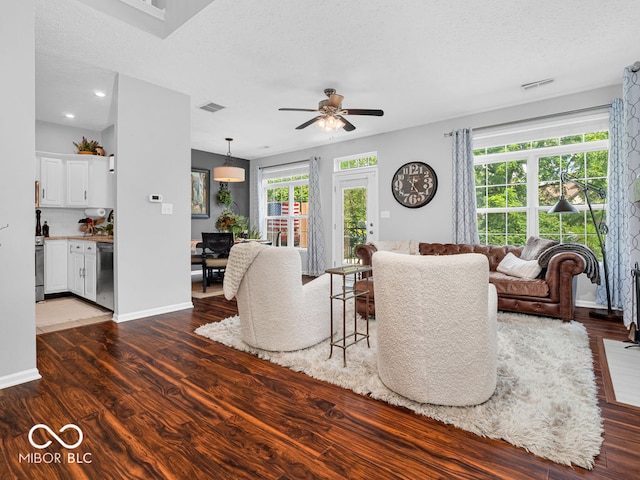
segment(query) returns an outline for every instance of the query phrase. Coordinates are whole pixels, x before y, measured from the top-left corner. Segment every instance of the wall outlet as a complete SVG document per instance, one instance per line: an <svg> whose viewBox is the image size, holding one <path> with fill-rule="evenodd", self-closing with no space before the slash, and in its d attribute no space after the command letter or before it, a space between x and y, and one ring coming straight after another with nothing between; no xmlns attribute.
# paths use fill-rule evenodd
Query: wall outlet
<svg viewBox="0 0 640 480"><path fill-rule="evenodd" d="M168 215L172 215L173 213L173 204L167 203L162 203L162 214Z"/></svg>

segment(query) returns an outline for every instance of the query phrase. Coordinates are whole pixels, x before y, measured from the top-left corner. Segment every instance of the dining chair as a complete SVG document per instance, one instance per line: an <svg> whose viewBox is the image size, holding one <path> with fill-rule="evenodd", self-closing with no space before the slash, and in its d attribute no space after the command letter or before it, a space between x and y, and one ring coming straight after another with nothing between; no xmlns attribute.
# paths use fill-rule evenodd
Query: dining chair
<svg viewBox="0 0 640 480"><path fill-rule="evenodd" d="M216 278L223 280L228 260L229 252L234 243L234 238L233 233L219 232L202 232L202 274L203 292L206 292L207 285Z"/></svg>

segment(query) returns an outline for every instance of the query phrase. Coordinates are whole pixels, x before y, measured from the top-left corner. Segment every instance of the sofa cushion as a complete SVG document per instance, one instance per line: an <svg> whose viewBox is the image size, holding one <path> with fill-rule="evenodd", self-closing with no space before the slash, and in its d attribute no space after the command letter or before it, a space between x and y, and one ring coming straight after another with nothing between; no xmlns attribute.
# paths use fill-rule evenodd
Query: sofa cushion
<svg viewBox="0 0 640 480"><path fill-rule="evenodd" d="M508 275L498 272L490 272L489 280L496 288L498 295L520 296L541 297L549 297L549 287L546 281L542 279L525 279Z"/></svg>
<svg viewBox="0 0 640 480"><path fill-rule="evenodd" d="M496 269L499 272L509 275L521 278L530 279L536 278L542 270L537 261L538 260L524 260L515 256L511 253L507 253L507 254L498 265Z"/></svg>

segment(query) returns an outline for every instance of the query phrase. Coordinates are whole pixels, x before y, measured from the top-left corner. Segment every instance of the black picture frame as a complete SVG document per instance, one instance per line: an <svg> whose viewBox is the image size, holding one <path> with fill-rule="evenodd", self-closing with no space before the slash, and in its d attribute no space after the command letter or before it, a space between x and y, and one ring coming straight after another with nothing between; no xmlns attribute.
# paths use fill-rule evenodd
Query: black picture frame
<svg viewBox="0 0 640 480"><path fill-rule="evenodd" d="M210 218L210 170L206 169L192 168L191 171L191 218Z"/></svg>

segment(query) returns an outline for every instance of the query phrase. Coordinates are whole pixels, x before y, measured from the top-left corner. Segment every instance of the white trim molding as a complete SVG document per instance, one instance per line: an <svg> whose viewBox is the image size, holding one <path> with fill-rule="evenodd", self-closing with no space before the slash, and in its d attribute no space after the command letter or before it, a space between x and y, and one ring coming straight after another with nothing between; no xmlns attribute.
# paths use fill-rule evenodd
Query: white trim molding
<svg viewBox="0 0 640 480"><path fill-rule="evenodd" d="M28 382L41 379L42 377L39 373L38 368L33 368L0 377L0 390L17 385Z"/></svg>
<svg viewBox="0 0 640 480"><path fill-rule="evenodd" d="M119 323L138 319L162 314L169 313L181 310L193 308L193 302L186 302L172 305L145 310L123 314L114 314L113 319L114 322Z"/></svg>

